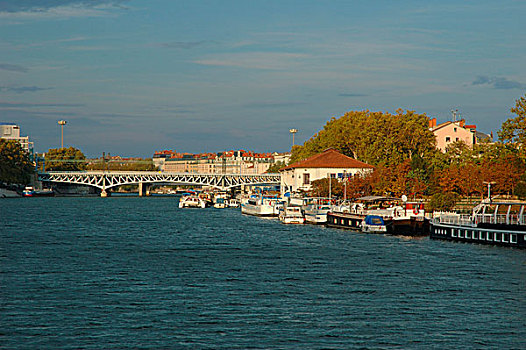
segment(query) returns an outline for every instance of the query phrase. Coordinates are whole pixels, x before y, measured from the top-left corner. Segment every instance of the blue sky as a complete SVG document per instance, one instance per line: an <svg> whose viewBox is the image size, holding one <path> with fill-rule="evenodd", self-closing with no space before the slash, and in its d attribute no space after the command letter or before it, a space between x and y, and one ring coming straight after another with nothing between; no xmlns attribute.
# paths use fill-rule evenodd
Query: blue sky
<svg viewBox="0 0 526 350"><path fill-rule="evenodd" d="M482 132L496 132L504 120L513 116L509 110L526 91L526 2L521 0L477 1L335 1L279 0L274 1L78 0L0 0L0 121L20 124L23 135L29 135L39 152L60 146L60 131L57 120L66 119L65 145L80 148L87 156L99 156L103 151L125 156L151 156L155 150L170 149L186 152L210 152L240 148L258 151L289 151L291 144L290 128L297 128L296 143L302 143L323 127L327 120L353 110L394 111L398 108L414 110L444 122L450 118L452 109L458 109L469 123L476 123Z"/></svg>

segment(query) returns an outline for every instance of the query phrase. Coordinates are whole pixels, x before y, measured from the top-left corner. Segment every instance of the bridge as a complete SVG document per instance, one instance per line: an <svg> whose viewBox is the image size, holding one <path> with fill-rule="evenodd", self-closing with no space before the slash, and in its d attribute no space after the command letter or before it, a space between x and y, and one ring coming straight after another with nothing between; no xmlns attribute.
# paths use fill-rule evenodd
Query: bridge
<svg viewBox="0 0 526 350"><path fill-rule="evenodd" d="M139 194L142 195L144 184L164 183L162 184L170 183L183 185L209 186L222 190L226 190L243 185L280 184L281 178L281 174L261 174L257 175L239 174L209 174L187 173L154 172L140 171L132 172L110 171L82 171L78 172L44 172L38 173L38 180L45 182L65 183L92 186L101 189L103 197L107 190L113 187L130 184L139 184Z"/></svg>

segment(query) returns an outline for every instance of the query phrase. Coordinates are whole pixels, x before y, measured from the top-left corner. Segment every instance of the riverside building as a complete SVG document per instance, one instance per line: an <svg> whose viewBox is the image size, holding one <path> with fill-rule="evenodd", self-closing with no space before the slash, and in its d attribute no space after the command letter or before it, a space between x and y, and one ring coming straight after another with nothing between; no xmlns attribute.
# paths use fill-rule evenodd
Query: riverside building
<svg viewBox="0 0 526 350"><path fill-rule="evenodd" d="M31 154L33 153L33 142L30 142L28 136L20 136L20 127L13 123L0 123L0 138L8 140L14 140L18 141L24 150Z"/></svg>
<svg viewBox="0 0 526 350"><path fill-rule="evenodd" d="M234 150L216 153L202 153L198 154L180 153L170 150L168 151L159 151L154 153L153 160L160 170L167 172L184 173L229 174L243 174L252 175L265 173L275 161L273 153L256 153L251 151L239 150Z"/></svg>
<svg viewBox="0 0 526 350"><path fill-rule="evenodd" d="M317 180L327 178L337 178L342 179L353 176L362 175L373 171L375 167L347 156L339 152L331 147L323 152L315 155L303 160L292 164L280 169L280 173L282 173L281 182L281 193L302 191L306 192L311 190L311 182Z"/></svg>

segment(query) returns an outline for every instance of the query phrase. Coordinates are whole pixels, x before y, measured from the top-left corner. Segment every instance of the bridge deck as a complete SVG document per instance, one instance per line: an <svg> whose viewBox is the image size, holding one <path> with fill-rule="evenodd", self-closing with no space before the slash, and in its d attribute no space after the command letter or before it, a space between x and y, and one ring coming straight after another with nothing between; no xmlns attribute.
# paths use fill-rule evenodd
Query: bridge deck
<svg viewBox="0 0 526 350"><path fill-rule="evenodd" d="M190 185L210 186L223 190L243 185L270 184L279 184L281 181L281 174L211 174L189 173L156 172L148 171L137 172L123 171L81 171L79 172L51 172L39 173L38 177L40 181L77 184L92 186L104 189L128 184L147 183L170 183Z"/></svg>

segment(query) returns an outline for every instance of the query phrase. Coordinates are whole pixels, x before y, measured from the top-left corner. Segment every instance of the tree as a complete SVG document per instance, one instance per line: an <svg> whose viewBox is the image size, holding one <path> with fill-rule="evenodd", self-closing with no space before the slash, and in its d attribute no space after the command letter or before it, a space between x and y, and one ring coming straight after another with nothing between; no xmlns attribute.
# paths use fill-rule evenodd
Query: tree
<svg viewBox="0 0 526 350"><path fill-rule="evenodd" d="M0 182L11 184L25 184L29 183L31 174L34 172L34 168L28 153L23 149L18 141L10 140L0 139Z"/></svg>
<svg viewBox="0 0 526 350"><path fill-rule="evenodd" d="M515 107L511 108L511 112L517 115L515 118L511 118L507 120L502 124L501 129L498 133L500 140L504 143L510 143L515 147L520 150L520 153L523 158L526 158L526 95L516 101Z"/></svg>
<svg viewBox="0 0 526 350"><path fill-rule="evenodd" d="M333 118L316 134L301 146L295 146L292 150L291 163L311 156L331 147L336 149L346 155L373 165L397 165L408 159L418 156L423 157L428 154L436 152L435 145L435 136L429 129L429 119L423 114L418 114L412 111L397 110L395 114L365 111L351 111L339 118Z"/></svg>
<svg viewBox="0 0 526 350"><path fill-rule="evenodd" d="M89 170L98 170L121 171L152 171L157 170L151 158L144 159L140 158L126 159L107 159L99 158L87 164L86 169Z"/></svg>
<svg viewBox="0 0 526 350"><path fill-rule="evenodd" d="M53 171L81 171L86 169L86 158L84 154L78 149L71 147L67 148L49 149L45 156L46 170Z"/></svg>
<svg viewBox="0 0 526 350"><path fill-rule="evenodd" d="M453 193L449 192L439 193L433 195L430 200L429 205L431 211L435 210L438 211L449 211L453 210L453 209L456 204L457 200L457 196Z"/></svg>
<svg viewBox="0 0 526 350"><path fill-rule="evenodd" d="M267 169L266 173L276 173L282 168L286 166L285 162L281 161L278 161L273 164Z"/></svg>
<svg viewBox="0 0 526 350"><path fill-rule="evenodd" d="M312 182L311 195L315 197L329 197L329 178L323 178L313 181ZM330 191L331 197L343 197L343 184L339 181L337 179L331 178L330 185Z"/></svg>

